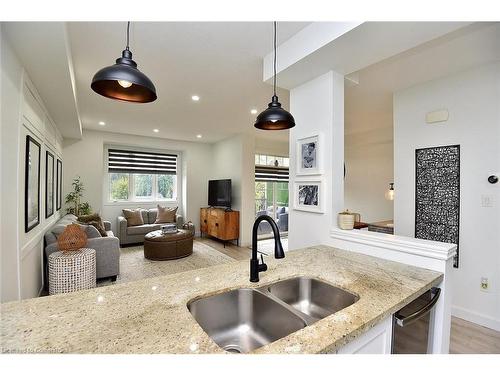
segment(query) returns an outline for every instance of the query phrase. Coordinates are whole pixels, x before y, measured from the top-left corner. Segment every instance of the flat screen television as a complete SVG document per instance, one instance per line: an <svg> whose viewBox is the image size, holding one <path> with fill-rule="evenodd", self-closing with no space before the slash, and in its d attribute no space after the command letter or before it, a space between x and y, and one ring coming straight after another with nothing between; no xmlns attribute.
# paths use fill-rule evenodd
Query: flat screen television
<svg viewBox="0 0 500 375"><path fill-rule="evenodd" d="M208 195L208 205L212 207L224 207L231 208L231 179L224 179L222 180L209 180Z"/></svg>

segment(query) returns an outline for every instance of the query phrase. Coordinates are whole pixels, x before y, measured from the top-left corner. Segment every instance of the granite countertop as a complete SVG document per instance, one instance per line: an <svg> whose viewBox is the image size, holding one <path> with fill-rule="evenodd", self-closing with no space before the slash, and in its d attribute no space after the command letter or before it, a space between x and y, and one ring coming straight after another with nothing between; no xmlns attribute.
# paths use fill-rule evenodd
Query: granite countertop
<svg viewBox="0 0 500 375"><path fill-rule="evenodd" d="M249 261L233 262L212 267L66 294L0 304L1 322L0 344L2 352L39 353L226 353L216 345L196 322L187 309L187 303L192 299L242 287L260 287L278 280L299 276L308 276L320 279L358 295L360 299L352 305L286 337L257 349L254 353L312 353L333 352L398 310L427 289L438 284L442 279L441 273L325 246L315 246L286 253L286 258L278 260L270 257L266 259L269 270L260 274L260 283L249 283Z"/></svg>

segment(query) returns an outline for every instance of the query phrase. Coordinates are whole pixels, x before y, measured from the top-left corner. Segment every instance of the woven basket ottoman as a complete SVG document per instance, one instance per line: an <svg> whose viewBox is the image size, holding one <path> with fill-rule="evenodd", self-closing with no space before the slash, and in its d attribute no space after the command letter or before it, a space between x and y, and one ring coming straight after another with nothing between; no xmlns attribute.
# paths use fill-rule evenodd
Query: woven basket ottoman
<svg viewBox="0 0 500 375"><path fill-rule="evenodd" d="M74 251L62 252L58 251L50 254L48 258L49 280L49 293L50 295L77 291L96 287L96 249L84 248Z"/></svg>
<svg viewBox="0 0 500 375"><path fill-rule="evenodd" d="M193 253L193 246L194 232L191 230L183 229L179 229L177 233L171 234L163 234L161 230L151 232L145 235L144 242L144 257L151 260L159 260L157 261L177 259L189 256Z"/></svg>

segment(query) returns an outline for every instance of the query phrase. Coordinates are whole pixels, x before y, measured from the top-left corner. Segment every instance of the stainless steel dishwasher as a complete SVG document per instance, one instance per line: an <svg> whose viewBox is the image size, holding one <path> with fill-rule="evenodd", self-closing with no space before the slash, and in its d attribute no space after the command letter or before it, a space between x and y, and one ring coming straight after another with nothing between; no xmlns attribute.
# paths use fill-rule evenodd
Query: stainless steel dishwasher
<svg viewBox="0 0 500 375"><path fill-rule="evenodd" d="M414 300L393 315L393 323L392 354L423 354L428 353L429 343L429 327L433 317L432 310L439 298L441 290L438 288L432 288Z"/></svg>

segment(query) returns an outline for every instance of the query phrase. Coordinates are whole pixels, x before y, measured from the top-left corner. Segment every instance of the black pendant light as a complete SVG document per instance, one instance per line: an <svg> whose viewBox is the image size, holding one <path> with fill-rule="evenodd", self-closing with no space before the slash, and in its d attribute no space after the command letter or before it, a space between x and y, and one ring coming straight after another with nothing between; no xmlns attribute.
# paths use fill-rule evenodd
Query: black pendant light
<svg viewBox="0 0 500 375"><path fill-rule="evenodd" d="M257 128L263 130L282 130L289 129L295 126L295 120L291 114L281 107L276 94L276 58L277 52L276 39L277 35L276 28L277 23L274 22L274 75L273 80L274 94L271 103L268 104L268 108L259 114L254 125Z"/></svg>
<svg viewBox="0 0 500 375"><path fill-rule="evenodd" d="M100 70L94 75L91 86L94 91L99 94L112 99L131 102L146 103L151 102L157 99L155 86L147 76L138 70L136 62L132 60L132 54L129 48L129 35L130 21L127 24L127 44L125 49L122 53L122 57L117 59L115 64L104 68Z"/></svg>

